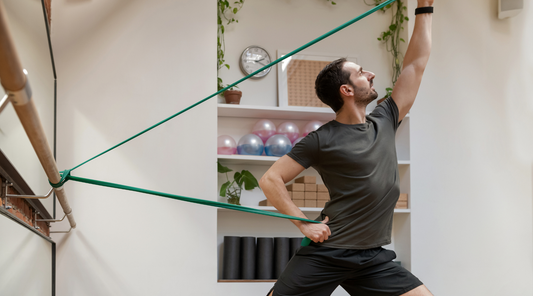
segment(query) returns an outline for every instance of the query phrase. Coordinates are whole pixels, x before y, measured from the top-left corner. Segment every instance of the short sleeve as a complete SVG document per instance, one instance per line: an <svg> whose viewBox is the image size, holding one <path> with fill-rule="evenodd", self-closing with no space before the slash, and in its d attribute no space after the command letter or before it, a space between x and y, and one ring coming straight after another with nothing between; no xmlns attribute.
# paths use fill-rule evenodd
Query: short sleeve
<svg viewBox="0 0 533 296"><path fill-rule="evenodd" d="M310 133L293 147L292 149L287 155L304 167L306 169L318 163L318 146L319 148L318 133L314 131Z"/></svg>
<svg viewBox="0 0 533 296"><path fill-rule="evenodd" d="M386 99L375 108L370 114L370 116L377 117L384 117L390 120L390 122L393 125L395 132L400 124L399 119L399 111L397 106L395 102L392 97L389 97Z"/></svg>

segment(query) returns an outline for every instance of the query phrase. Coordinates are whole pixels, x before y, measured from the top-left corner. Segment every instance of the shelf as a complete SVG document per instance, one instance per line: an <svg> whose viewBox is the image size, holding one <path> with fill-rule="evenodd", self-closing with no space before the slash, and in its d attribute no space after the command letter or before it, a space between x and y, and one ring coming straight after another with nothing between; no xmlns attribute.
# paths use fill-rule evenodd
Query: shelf
<svg viewBox="0 0 533 296"><path fill-rule="evenodd" d="M267 211L278 212L278 211L275 207L269 206L255 206L243 205L243 207L245 207L262 210ZM310 213L319 213L324 209L322 208L303 207L299 209L305 213L305 212ZM395 214L406 213L411 213L410 209L395 209L394 212ZM233 211L233 210L222 208L218 208L218 211Z"/></svg>
<svg viewBox="0 0 533 296"><path fill-rule="evenodd" d="M246 105L224 104L218 104L218 117L254 118L281 119L292 120L317 120L326 122L335 119L335 114L332 109L328 108L312 107L283 107L262 106ZM407 114L404 118L409 118L411 114Z"/></svg>
<svg viewBox="0 0 533 296"><path fill-rule="evenodd" d="M224 164L229 165L266 165L270 166L279 159L279 157L267 156L261 156L239 155L217 155L218 159ZM397 165L410 165L410 160L399 160Z"/></svg>
<svg viewBox="0 0 533 296"><path fill-rule="evenodd" d="M330 108L308 107L291 107L283 108L279 107L263 106L240 105L224 104L218 104L218 117L257 118L277 119L298 120L312 120L329 121L335 119L335 113Z"/></svg>

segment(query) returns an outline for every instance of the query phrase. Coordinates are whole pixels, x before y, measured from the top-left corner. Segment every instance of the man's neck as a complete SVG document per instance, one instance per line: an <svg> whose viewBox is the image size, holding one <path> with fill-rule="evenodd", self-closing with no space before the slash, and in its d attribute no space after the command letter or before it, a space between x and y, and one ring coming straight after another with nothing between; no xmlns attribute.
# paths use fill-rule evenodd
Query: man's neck
<svg viewBox="0 0 533 296"><path fill-rule="evenodd" d="M336 114L336 118L335 120L341 123L346 124L357 124L366 123L366 106L362 105L350 104L345 104Z"/></svg>

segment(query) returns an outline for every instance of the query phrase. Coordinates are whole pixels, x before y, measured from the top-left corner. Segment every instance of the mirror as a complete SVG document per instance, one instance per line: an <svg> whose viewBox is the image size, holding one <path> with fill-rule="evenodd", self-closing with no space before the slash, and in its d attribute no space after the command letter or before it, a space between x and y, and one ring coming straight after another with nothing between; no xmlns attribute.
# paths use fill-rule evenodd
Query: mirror
<svg viewBox="0 0 533 296"><path fill-rule="evenodd" d="M52 151L54 151L55 133L54 129L55 123L55 74L53 60L53 56L49 42L48 27L48 22L44 12L44 0L1 0L4 6L10 32L23 67L27 72L28 80L32 90L34 101ZM46 194L50 188L47 177L15 112L11 104L9 102L0 114L0 149L13 165L35 194L40 195ZM54 216L54 198L40 200L50 215ZM0 88L0 100L5 94L3 88Z"/></svg>

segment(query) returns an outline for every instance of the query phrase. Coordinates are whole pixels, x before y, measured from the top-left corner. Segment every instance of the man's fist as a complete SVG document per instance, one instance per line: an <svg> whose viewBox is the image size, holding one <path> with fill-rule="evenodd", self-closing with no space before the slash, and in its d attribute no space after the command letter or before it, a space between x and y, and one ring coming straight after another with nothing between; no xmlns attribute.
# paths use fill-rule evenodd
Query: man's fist
<svg viewBox="0 0 533 296"><path fill-rule="evenodd" d="M331 232L329 228L325 223L329 222L329 218L327 216L320 224L316 223L305 223L300 226L300 230L303 234L314 242L317 243L322 242L328 239L331 234Z"/></svg>

